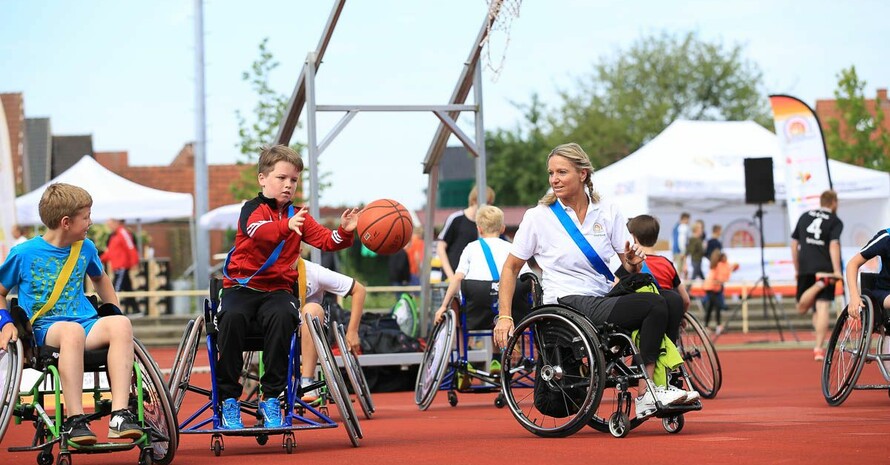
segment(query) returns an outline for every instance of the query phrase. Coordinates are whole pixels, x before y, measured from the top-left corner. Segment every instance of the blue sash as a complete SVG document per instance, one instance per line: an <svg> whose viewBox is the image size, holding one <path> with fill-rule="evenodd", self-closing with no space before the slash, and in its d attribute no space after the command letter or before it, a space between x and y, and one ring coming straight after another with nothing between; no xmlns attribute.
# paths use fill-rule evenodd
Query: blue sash
<svg viewBox="0 0 890 465"><path fill-rule="evenodd" d="M261 267L252 275L246 278L234 278L230 277L227 271L231 257L235 249L234 245L227 255L223 269L223 274L226 278L236 282L242 286L246 286L249 281L255 276L268 268L273 263L277 260L286 241L282 240L276 247ZM292 217L294 213L294 208L292 204L288 209L288 218Z"/></svg>
<svg viewBox="0 0 890 465"><path fill-rule="evenodd" d="M480 238L479 241L486 260L492 276L492 280L495 282L499 282L499 273L494 260L492 252L490 248L482 238Z"/></svg>
<svg viewBox="0 0 890 465"><path fill-rule="evenodd" d="M653 280L655 284L658 289L661 289L659 284L657 280L645 261L644 260L641 268L641 272L643 273L647 273L653 277Z"/></svg>
<svg viewBox="0 0 890 465"><path fill-rule="evenodd" d="M557 200L549 206L573 240L586 257L594 269L602 275L606 277L608 281L614 281L615 277L601 258L596 252L571 219Z"/></svg>

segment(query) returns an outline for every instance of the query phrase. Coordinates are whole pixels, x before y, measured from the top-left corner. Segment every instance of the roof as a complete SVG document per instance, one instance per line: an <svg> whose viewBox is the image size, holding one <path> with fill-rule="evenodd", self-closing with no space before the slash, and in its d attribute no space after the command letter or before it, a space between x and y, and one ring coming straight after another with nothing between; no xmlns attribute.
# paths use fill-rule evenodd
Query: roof
<svg viewBox="0 0 890 465"><path fill-rule="evenodd" d="M49 181L51 178L50 174L51 170L52 138L50 120L49 118L27 118L25 122L26 126L25 134L26 140L25 148L26 152L25 161L28 165L28 179L25 180L24 189L28 191Z"/></svg>
<svg viewBox="0 0 890 465"><path fill-rule="evenodd" d="M74 136L52 136L52 159L51 176L54 177L69 169L86 155L92 156L93 152L92 135L76 135Z"/></svg>

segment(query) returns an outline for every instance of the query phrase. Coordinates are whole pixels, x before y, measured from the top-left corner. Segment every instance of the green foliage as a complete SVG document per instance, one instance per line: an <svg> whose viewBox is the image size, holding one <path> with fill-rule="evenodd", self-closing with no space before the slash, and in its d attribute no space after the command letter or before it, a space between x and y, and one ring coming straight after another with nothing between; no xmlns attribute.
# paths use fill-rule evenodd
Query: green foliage
<svg viewBox="0 0 890 465"><path fill-rule="evenodd" d="M664 33L642 38L625 50L619 50L613 58L602 58L594 64L592 74L578 78L576 89L561 90L559 106L548 113L535 96L526 108L525 125L514 129L490 132L490 180L496 170L510 167L509 176L517 181L523 178L519 171L536 169L535 175L546 181L543 175L543 159L552 147L564 142L577 142L586 150L596 168L600 168L625 157L650 140L676 119L707 120L753 120L771 129L772 121L766 94L762 89L762 73L754 63L744 58L742 46L704 42L693 33L677 36ZM539 197L543 191L534 184L535 192L522 202ZM510 187L506 185L496 187L500 203L508 204L506 197L502 203L501 189Z"/></svg>
<svg viewBox="0 0 890 465"><path fill-rule="evenodd" d="M487 172L487 181L496 193L498 203L502 205L535 205L539 199L548 189L545 158L554 145L548 138L549 125L544 121L546 108L537 94L533 94L529 105L513 104L523 112L524 120L512 130L499 129L486 134Z"/></svg>
<svg viewBox="0 0 890 465"><path fill-rule="evenodd" d="M890 171L890 133L884 125L885 116L876 98L872 112L868 108L863 90L867 82L860 80L854 65L849 68L841 70L838 76L838 87L834 92L837 108L843 120L829 118L827 122L829 129L825 134L829 156L834 159L877 170Z"/></svg>

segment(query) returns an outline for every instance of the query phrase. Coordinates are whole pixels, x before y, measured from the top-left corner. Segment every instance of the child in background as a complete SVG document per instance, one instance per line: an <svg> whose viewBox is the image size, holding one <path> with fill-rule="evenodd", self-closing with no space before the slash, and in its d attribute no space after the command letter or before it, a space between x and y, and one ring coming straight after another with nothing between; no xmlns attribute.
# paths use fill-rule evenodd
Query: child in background
<svg viewBox="0 0 890 465"><path fill-rule="evenodd" d="M721 325L720 310L721 312L720 303L724 301L724 284L729 281L732 271L738 269L738 264L729 264L727 255L719 250L715 250L710 258L710 271L703 287L707 294L708 299L705 316L705 326L708 328L712 312L715 314L716 330L716 334L721 334L725 328Z"/></svg>
<svg viewBox="0 0 890 465"><path fill-rule="evenodd" d="M690 279L704 279L702 268L702 260L704 256L704 224L700 219L693 223L690 236L687 243L687 254L689 255L692 268L692 274Z"/></svg>

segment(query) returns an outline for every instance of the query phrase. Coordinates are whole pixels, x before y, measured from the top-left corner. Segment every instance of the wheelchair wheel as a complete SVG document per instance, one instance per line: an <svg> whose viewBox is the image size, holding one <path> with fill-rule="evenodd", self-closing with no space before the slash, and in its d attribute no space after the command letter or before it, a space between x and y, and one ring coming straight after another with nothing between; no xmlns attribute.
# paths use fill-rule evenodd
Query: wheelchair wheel
<svg viewBox="0 0 890 465"><path fill-rule="evenodd" d="M530 313L515 329L502 354L502 388L507 403L513 415L525 429L541 437L564 437L575 433L589 422L601 400L605 383L604 358L596 332L591 323L582 315L569 308L559 305L546 305ZM535 367L533 392L522 392L513 382L515 376L528 376L531 367ZM536 360L532 361L525 356L522 349L526 331L530 331Z"/></svg>
<svg viewBox="0 0 890 465"><path fill-rule="evenodd" d="M860 374L867 357L873 324L874 308L871 300L863 297L863 304L860 308L859 319L855 321L849 317L846 309L840 314L831 335L823 364L822 375L822 391L827 403L832 406L837 406L843 403L852 391Z"/></svg>
<svg viewBox="0 0 890 465"><path fill-rule="evenodd" d="M168 390L163 381L163 377L156 364L140 341L134 339L134 348L136 363L136 367L140 372L142 380L142 406L145 424L151 431L151 458L154 464L167 465L172 461L178 445L179 434L176 413ZM135 401L137 393L131 391L131 399ZM131 389L136 390L135 374Z"/></svg>
<svg viewBox="0 0 890 465"><path fill-rule="evenodd" d="M357 357L347 346L345 334L342 324L337 324L335 333L338 346L340 349L341 358L346 372L366 419L371 419L374 411L374 407L371 400L371 396L367 381L362 370Z"/></svg>
<svg viewBox="0 0 890 465"><path fill-rule="evenodd" d="M415 388L415 402L421 410L426 410L431 404L444 378L454 342L456 326L456 316L452 309L445 312L443 321L435 326L430 336L419 367Z"/></svg>
<svg viewBox="0 0 890 465"><path fill-rule="evenodd" d="M678 348L683 359L693 387L703 398L712 399L716 396L722 384L722 371L716 349L704 330L701 324L695 316L687 312L684 317L686 323L685 328L681 326Z"/></svg>
<svg viewBox="0 0 890 465"><path fill-rule="evenodd" d="M168 385L175 412L178 413L180 409L188 388L202 334L204 327L204 315L198 315L196 319L189 321L180 343L180 347L177 351L177 356L175 360Z"/></svg>
<svg viewBox="0 0 890 465"><path fill-rule="evenodd" d="M327 389L340 413L341 418L351 442L356 448L359 444L358 440L362 438L362 432L353 408L341 374L327 341L322 325L317 317L311 316L308 321L311 335L318 354L318 359L325 377Z"/></svg>
<svg viewBox="0 0 890 465"><path fill-rule="evenodd" d="M5 350L0 350L0 403L0 443L2 441L12 416L19 392L23 368L23 351L21 340L18 338L14 344L10 343Z"/></svg>

